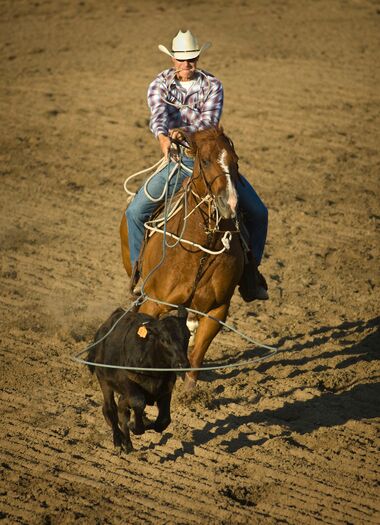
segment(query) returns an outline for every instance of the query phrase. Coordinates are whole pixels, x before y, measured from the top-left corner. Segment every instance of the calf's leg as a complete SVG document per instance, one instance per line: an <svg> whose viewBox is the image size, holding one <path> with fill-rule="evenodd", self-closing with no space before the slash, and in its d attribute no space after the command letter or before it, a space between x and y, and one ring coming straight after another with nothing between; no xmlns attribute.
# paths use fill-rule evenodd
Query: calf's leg
<svg viewBox="0 0 380 525"><path fill-rule="evenodd" d="M170 409L172 393L171 392L161 397L157 400L158 414L156 421L152 424L151 428L152 428L157 432L161 433L169 426L171 422L171 418Z"/></svg>
<svg viewBox="0 0 380 525"><path fill-rule="evenodd" d="M146 401L145 396L141 389L137 385L133 388L130 388L128 394L128 404L132 412L131 417L129 423L129 427L132 432L137 435L144 434L145 430L144 417L144 412L146 405Z"/></svg>
<svg viewBox="0 0 380 525"><path fill-rule="evenodd" d="M129 420L130 422L130 411L127 396L121 395L118 404L118 415L119 423L123 436L123 441L122 446L123 450L128 453L133 451L133 446L130 437Z"/></svg>
<svg viewBox="0 0 380 525"><path fill-rule="evenodd" d="M124 435L119 428L118 423L118 417L117 408L114 397L114 392L112 388L108 385L107 381L103 379L98 377L98 380L103 394L104 400L102 409L106 421L112 429L113 433L113 442L115 447L121 447L124 439Z"/></svg>

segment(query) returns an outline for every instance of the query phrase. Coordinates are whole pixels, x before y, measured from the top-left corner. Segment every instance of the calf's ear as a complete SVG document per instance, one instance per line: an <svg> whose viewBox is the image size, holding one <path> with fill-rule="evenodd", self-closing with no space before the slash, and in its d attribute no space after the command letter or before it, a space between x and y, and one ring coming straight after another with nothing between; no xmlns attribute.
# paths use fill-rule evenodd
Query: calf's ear
<svg viewBox="0 0 380 525"><path fill-rule="evenodd" d="M187 319L188 313L187 309L182 305L178 306L178 318L186 320Z"/></svg>

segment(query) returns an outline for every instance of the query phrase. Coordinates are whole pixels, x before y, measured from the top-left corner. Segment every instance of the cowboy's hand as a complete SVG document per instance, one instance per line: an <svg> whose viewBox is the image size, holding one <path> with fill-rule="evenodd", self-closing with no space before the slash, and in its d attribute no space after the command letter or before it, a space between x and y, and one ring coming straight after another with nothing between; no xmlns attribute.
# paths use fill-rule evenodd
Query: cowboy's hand
<svg viewBox="0 0 380 525"><path fill-rule="evenodd" d="M167 136L163 134L159 134L158 137L160 147L166 159L168 159L170 147L171 147L171 139Z"/></svg>
<svg viewBox="0 0 380 525"><path fill-rule="evenodd" d="M169 135L171 138L172 139L180 141L182 141L184 140L184 136L181 130L179 129L173 129L169 131Z"/></svg>

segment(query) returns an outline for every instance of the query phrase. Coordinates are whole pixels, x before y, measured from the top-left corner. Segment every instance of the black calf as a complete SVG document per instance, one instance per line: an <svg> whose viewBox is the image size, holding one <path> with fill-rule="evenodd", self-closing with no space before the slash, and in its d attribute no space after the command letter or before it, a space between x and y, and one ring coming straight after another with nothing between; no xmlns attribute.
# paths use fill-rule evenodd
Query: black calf
<svg viewBox="0 0 380 525"><path fill-rule="evenodd" d="M112 331L103 341L99 340L105 335L124 312L121 308L117 309L97 331L93 341L101 341L89 350L89 360L94 363L146 368L184 368L190 366L187 356L187 350L190 334L186 325L187 313L185 307L178 307L178 317L170 316L158 320L146 314L129 312L120 320ZM104 396L103 413L106 420L113 430L114 445L130 453L133 448L130 437L130 430L136 434L143 434L148 428L162 433L171 422L170 407L172 392L176 379L176 372L143 372L101 367L89 365L91 373L95 372ZM149 422L144 415L145 406L157 403L158 415L154 422ZM117 407L114 396L114 392L120 394Z"/></svg>

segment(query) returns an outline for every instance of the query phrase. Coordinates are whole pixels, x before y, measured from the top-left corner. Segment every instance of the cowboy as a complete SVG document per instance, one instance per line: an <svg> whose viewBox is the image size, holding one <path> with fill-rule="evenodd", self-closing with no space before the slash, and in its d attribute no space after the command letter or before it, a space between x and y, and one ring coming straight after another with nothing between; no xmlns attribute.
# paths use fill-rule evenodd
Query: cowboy
<svg viewBox="0 0 380 525"><path fill-rule="evenodd" d="M147 99L151 114L150 129L158 140L162 153L169 163L154 175L149 184L149 193L156 199L162 194L169 174L177 164L170 157L171 141L182 137L178 127L185 132L191 133L219 125L223 106L223 87L221 82L210 73L197 68L197 63L202 52L212 45L208 41L200 48L194 35L188 30L185 32L179 31L172 41L172 51L161 44L158 49L171 57L172 67L163 71L153 80L148 89ZM249 273L255 276L250 291L242 295L246 301L257 299L268 299L267 287L264 279L257 270L262 258L266 239L268 219L267 209L247 180L242 176L237 185L239 206L246 217L244 221L249 237L252 260L249 264ZM136 285L140 277L138 261L144 234L144 225L158 205L157 201L153 202L145 195L144 188L140 188L126 211L129 236L129 244L132 267L131 290L137 292ZM180 167L176 177L172 177L168 185L168 196L179 189L184 179L190 176L194 165L194 159L185 155L181 156L184 167Z"/></svg>

